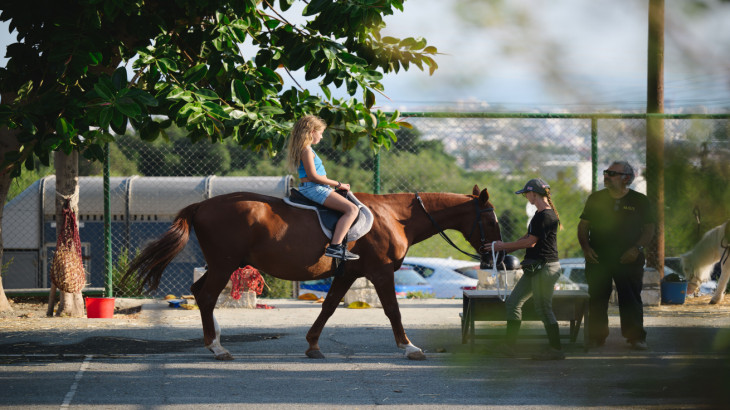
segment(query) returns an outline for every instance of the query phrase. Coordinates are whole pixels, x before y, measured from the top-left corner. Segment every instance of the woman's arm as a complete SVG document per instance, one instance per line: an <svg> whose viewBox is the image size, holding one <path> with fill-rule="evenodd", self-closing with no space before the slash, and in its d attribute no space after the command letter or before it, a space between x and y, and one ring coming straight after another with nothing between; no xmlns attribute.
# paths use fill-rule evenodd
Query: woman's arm
<svg viewBox="0 0 730 410"><path fill-rule="evenodd" d="M538 240L536 236L530 234L526 234L526 235L516 241L507 243L499 241L494 241L494 251L504 251L508 253L518 250L527 248L534 247ZM491 251L492 245L491 243L485 246L485 251Z"/></svg>

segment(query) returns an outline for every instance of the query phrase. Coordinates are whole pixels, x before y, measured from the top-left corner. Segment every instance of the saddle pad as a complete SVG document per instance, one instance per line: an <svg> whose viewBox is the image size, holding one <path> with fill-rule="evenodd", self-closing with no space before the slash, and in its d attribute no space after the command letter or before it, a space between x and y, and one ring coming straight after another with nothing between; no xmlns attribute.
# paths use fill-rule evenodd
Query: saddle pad
<svg viewBox="0 0 730 410"><path fill-rule="evenodd" d="M313 210L317 215L323 232L330 240L336 224L342 214L339 212L320 205L303 196L298 190L292 188L290 191L290 196L282 198L284 202L292 206L300 208ZM372 212L356 198L352 192L348 191L345 197L359 207L359 211L358 216L345 237L347 242L354 241L365 235L372 227L374 218Z"/></svg>

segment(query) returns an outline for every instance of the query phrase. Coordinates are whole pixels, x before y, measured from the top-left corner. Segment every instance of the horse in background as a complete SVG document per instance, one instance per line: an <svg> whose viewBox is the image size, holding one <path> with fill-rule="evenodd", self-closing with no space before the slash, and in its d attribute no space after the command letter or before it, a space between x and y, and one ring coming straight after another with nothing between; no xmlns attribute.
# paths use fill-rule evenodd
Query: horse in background
<svg viewBox="0 0 730 410"><path fill-rule="evenodd" d="M194 229L208 267L206 273L191 286L202 320L205 346L220 360L232 360L233 356L220 343L220 327L213 314L218 297L237 267L248 265L281 279L299 281L334 277L320 313L305 337L309 345L305 353L309 358L323 358L318 342L324 326L356 279L365 276L374 286L393 331L397 347L405 350L406 357L415 360L426 359L423 351L411 343L404 330L395 291L394 272L399 269L408 250L411 246L447 229L459 231L477 252L485 243L502 239L495 211L486 189L481 191L475 184L472 195L447 193L395 194L379 195L360 193L355 195L374 215L373 225L368 234L348 244L352 251L361 256L359 260L343 262L344 272L335 276L336 262L323 254L328 241L314 212L288 205L280 198L245 192L217 196L188 206L180 211L169 229L157 240L148 245L131 263L123 278L124 283L136 272L142 286L155 291L166 267L185 246L189 239L190 231ZM491 265L491 254L473 255L485 265Z"/></svg>
<svg viewBox="0 0 730 410"><path fill-rule="evenodd" d="M718 280L717 287L710 301L711 304L716 304L722 301L724 296L727 285L730 278L730 264L728 260L730 256L729 244L730 240L730 228L727 221L705 233L698 243L694 246L692 250L681 255L681 261L683 270L687 276L689 282L687 290L688 294L694 294L698 289L701 283L705 282L710 279L710 275L714 264L719 261L721 262L721 274Z"/></svg>

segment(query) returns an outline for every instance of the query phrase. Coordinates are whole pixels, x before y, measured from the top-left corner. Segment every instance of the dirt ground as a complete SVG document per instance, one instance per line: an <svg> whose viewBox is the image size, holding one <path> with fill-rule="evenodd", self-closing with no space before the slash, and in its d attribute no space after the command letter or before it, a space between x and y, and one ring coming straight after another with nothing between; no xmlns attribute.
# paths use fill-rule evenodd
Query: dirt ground
<svg viewBox="0 0 730 410"><path fill-rule="evenodd" d="M80 318L60 317L53 316L51 317L46 316L47 309L48 305L47 298L8 298L13 311L0 312L0 330L27 330L60 327L67 327L72 328L80 326L83 322L92 323L98 327L108 327L118 325L125 322L131 322L135 321L139 318L141 310L141 306L144 300L138 302L132 301L123 304L124 308L116 307L113 319L98 320L90 321L85 317Z"/></svg>

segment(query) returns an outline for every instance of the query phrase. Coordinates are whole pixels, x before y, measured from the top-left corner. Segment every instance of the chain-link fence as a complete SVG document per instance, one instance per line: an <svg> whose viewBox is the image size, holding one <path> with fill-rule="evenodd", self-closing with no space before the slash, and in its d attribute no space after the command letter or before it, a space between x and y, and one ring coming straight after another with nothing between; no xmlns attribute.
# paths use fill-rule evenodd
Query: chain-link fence
<svg viewBox="0 0 730 410"><path fill-rule="evenodd" d="M514 241L525 233L531 211L522 197L513 194L530 178L540 177L552 185L553 200L564 228L558 235L561 258L582 257L575 233L585 199L594 188L602 189L602 178L596 177L612 160L629 160L641 174L632 187L645 193L646 121L643 115L467 114L436 113L406 115L413 128L400 130L394 146L375 155L367 140L348 152L332 148L328 137L315 148L323 159L329 176L352 185L353 192L442 192L471 193L474 185L488 189L498 214L504 241ZM169 130L169 141L144 142L134 136L121 136L110 146L113 280L115 294L134 295L133 290L117 288L117 281L130 259L147 244L162 235L182 206L227 192L254 190L277 196L285 195L291 182L283 153L275 157L240 149L233 143L190 142L180 130ZM705 196L714 179L728 181L730 115L667 116L665 120L666 242L667 256L686 251L698 233L727 217L727 189L709 200ZM3 224L5 289L50 287L49 268L56 242L53 175L35 181L5 205ZM79 224L82 246L90 287L106 286L103 232L103 197L101 164L80 164L80 174L92 176L79 178ZM194 238L166 270L157 295L189 293L194 268L206 264ZM407 256L465 259L437 236L412 247ZM461 247L469 248L457 232L449 234ZM696 213L705 214L705 221L700 221ZM476 284L475 277L463 285Z"/></svg>

